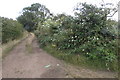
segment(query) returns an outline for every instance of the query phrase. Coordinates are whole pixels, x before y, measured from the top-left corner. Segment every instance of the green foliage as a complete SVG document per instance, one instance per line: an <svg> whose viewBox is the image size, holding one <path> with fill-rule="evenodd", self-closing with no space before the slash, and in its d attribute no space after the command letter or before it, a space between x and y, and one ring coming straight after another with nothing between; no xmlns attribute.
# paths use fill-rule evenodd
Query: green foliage
<svg viewBox="0 0 120 80"><path fill-rule="evenodd" d="M2 43L2 18L0 16L0 43Z"/></svg>
<svg viewBox="0 0 120 80"><path fill-rule="evenodd" d="M58 15L53 17L53 18L47 20L41 24L38 25L38 29L35 32L38 38L41 45L39 46L43 47L48 46L46 45L50 44L58 50L64 52L66 52L66 54L79 54L83 55L89 60L93 60L97 61L97 60L101 62L104 61L104 67L106 63L108 68L109 68L111 64L115 63L116 65L117 61L117 42L116 31L111 31L113 26L116 25L116 22L112 20L107 20L106 10L104 10L95 6L84 3L85 4L81 4L78 6L82 6L82 8L77 7L76 10L77 10L75 13L75 17L70 16L63 14ZM113 69L112 67L111 69Z"/></svg>
<svg viewBox="0 0 120 80"><path fill-rule="evenodd" d="M65 62L73 64L77 66L86 67L98 70L98 69L101 70L107 70L105 69L109 67L111 70L117 70L117 62L111 63L110 65L104 66L107 64L103 61L97 60L92 60L88 59L83 55L81 55L77 54L79 55L73 54L69 54L69 50L63 51L59 50L50 44L46 44L48 45L43 48L45 50L53 56L54 56L61 60L64 60Z"/></svg>
<svg viewBox="0 0 120 80"><path fill-rule="evenodd" d="M37 28L38 22L44 23L42 22L44 22L46 18L50 16L50 12L45 6L38 3L34 3L36 4L33 4L29 7L27 7L23 8L22 16L21 14L17 19L22 25L23 23L24 28L29 31L33 31Z"/></svg>
<svg viewBox="0 0 120 80"><path fill-rule="evenodd" d="M8 41L16 39L22 36L23 34L23 26L21 24L14 20L6 18L1 18L2 20L2 43L7 43Z"/></svg>
<svg viewBox="0 0 120 80"><path fill-rule="evenodd" d="M22 25L23 23L24 28L29 31L35 30L34 29L34 27L32 27L36 24L35 23L33 20L35 19L34 13L33 15L31 12L24 12L23 15L19 16L17 19Z"/></svg>

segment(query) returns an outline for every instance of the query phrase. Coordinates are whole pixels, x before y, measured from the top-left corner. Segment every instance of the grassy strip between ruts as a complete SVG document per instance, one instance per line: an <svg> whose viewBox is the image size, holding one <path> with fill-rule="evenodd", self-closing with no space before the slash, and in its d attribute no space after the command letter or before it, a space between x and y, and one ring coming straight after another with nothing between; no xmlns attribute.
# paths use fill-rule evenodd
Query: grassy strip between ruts
<svg viewBox="0 0 120 80"><path fill-rule="evenodd" d="M26 48L27 53L33 53L33 48L32 43L34 39L35 35L32 33L30 33L31 37L29 37L25 46Z"/></svg>
<svg viewBox="0 0 120 80"><path fill-rule="evenodd" d="M31 44L27 44L25 45L26 47L27 53L32 53L33 49Z"/></svg>
<svg viewBox="0 0 120 80"><path fill-rule="evenodd" d="M107 67L106 67L104 62L103 61L95 60L89 60L84 56L81 54L82 55L71 54L67 54L68 51L66 51L62 52L56 49L56 48L49 44L50 45L45 46L43 49L55 57L56 57L61 60L63 60L68 63L78 66L80 66L92 69L97 70L107 70ZM117 71L117 62L110 65L112 66L109 68L112 68L112 71Z"/></svg>
<svg viewBox="0 0 120 80"><path fill-rule="evenodd" d="M4 44L1 46L2 52L1 54L0 52L0 59L2 57L3 59L6 55L7 56L8 53L18 44L23 40L27 38L25 37L28 37L29 33L28 32L24 32L24 35L22 36L23 37L16 40L10 41L8 43Z"/></svg>

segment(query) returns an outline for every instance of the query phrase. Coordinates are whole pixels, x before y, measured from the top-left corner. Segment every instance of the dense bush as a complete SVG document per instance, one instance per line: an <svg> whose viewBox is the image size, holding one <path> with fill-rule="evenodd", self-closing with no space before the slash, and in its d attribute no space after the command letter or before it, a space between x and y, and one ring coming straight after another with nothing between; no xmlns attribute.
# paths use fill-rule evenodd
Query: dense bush
<svg viewBox="0 0 120 80"><path fill-rule="evenodd" d="M10 19L1 17L0 20L1 18L2 23L1 28L2 26L2 43L6 43L11 40L13 40L19 38L23 35L23 26L15 20Z"/></svg>
<svg viewBox="0 0 120 80"><path fill-rule="evenodd" d="M54 47L61 51L69 51L66 53L73 54L80 54L86 56L88 59L93 60L97 60L104 61L107 65L112 63L117 62L117 43L116 34L117 34L112 27L117 24L115 23L117 22L110 20L108 20L106 15L106 11L100 8L97 8L96 6L85 4L80 4L84 7L81 9L76 9L80 12L76 12L74 17L63 14L57 15L58 16L53 16L51 19L47 20L41 24L38 25L38 29L34 32L37 36L42 47L43 46L47 46L45 45L50 44ZM113 30L112 32L110 31Z"/></svg>

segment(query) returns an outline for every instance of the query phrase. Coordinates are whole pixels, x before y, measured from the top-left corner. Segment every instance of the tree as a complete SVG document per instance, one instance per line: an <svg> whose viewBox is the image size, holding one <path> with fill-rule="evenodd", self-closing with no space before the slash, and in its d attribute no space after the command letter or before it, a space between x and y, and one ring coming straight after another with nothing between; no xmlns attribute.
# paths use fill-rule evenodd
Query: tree
<svg viewBox="0 0 120 80"><path fill-rule="evenodd" d="M113 17L118 11L119 5L120 7L119 2L116 7L113 7L114 4L112 3L105 3L104 0L101 1L104 3L101 4L102 8L102 9L106 10L106 13L107 17ZM113 8L108 7L106 6L111 6Z"/></svg>
<svg viewBox="0 0 120 80"><path fill-rule="evenodd" d="M45 7L45 6L38 3L34 3L36 4L33 4L29 7L27 7L23 8L22 15L17 18L18 21L23 24L25 29L29 31L31 31L35 30L38 24L38 22L44 23L42 22L46 20L44 19L46 19L50 16L50 12L48 8Z"/></svg>

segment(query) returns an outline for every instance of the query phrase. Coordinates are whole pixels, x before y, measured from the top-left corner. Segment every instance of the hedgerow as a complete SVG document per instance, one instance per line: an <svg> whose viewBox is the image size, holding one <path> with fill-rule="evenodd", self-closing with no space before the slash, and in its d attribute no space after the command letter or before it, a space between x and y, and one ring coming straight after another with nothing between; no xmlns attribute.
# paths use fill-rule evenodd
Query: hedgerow
<svg viewBox="0 0 120 80"><path fill-rule="evenodd" d="M6 43L12 40L13 40L20 38L23 34L23 30L24 32L23 26L15 20L10 19L2 17L0 17L2 22L2 27L1 25L2 29L2 43Z"/></svg>
<svg viewBox="0 0 120 80"><path fill-rule="evenodd" d="M34 34L36 34L41 45L41 47L44 47L50 44L54 47L61 51L69 51L65 54L76 54L83 55L90 60L97 60L104 61L107 68L108 68L112 65L111 64L115 63L115 66L117 62L117 34L115 30L113 29L109 29L116 25L115 22L111 24L112 20L108 19L107 20L106 11L102 9L92 5L86 4L82 4L83 8L79 10L80 12L76 12L74 17L63 14L58 15L46 20L46 21L41 24L40 22L38 25L38 27ZM112 33L111 30L113 30ZM110 68L113 69L113 68L114 67Z"/></svg>

